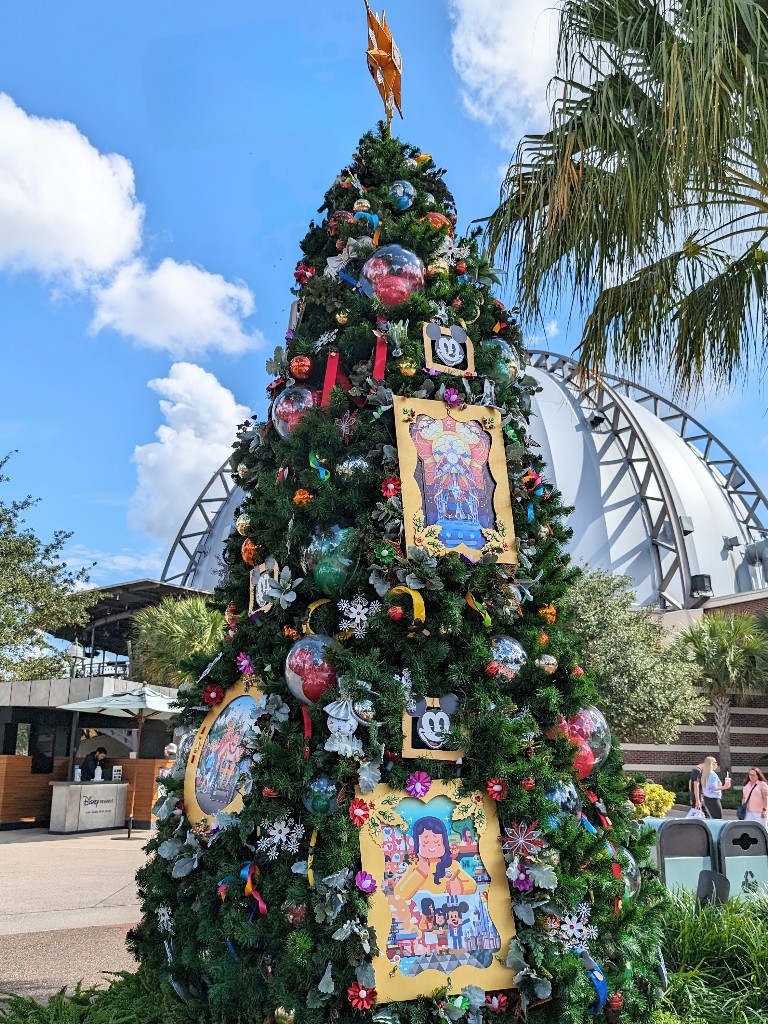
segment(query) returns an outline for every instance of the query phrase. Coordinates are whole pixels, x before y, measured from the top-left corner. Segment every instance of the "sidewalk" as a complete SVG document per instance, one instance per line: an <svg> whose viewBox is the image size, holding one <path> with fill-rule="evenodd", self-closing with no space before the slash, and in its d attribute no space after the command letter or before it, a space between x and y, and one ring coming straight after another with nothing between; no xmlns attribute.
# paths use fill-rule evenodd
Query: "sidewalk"
<svg viewBox="0 0 768 1024"><path fill-rule="evenodd" d="M82 979L86 986L109 983L103 972L135 969L136 963L125 948L126 931L140 918L134 875L145 858L143 847L153 833L136 830L128 841L125 831L51 837L46 830L0 831L0 989L44 1000L63 986L72 987Z"/></svg>

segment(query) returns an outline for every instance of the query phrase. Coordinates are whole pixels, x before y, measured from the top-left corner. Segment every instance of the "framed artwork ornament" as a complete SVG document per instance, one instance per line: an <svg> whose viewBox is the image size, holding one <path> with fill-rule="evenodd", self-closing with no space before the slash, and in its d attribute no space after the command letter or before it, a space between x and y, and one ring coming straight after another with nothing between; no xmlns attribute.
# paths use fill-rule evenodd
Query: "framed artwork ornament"
<svg viewBox="0 0 768 1024"><path fill-rule="evenodd" d="M360 834L362 867L379 883L370 899L368 924L375 932L379 953L373 960L378 999L384 1003L415 999L446 986L450 996L471 983L487 991L512 987L515 971L505 966L510 941L516 935L494 802L485 794L458 795L459 780L444 782L432 782L426 794L418 798L381 784L369 795L356 794L367 803L368 815Z"/></svg>
<svg viewBox="0 0 768 1024"><path fill-rule="evenodd" d="M443 402L394 396L393 403L402 488L401 495L407 546L423 547L436 557L455 552L475 560L490 552L500 563L517 565L517 557L510 490L499 410L488 407L470 405L460 409L447 407Z"/></svg>
<svg viewBox="0 0 768 1024"><path fill-rule="evenodd" d="M222 702L211 709L201 725L192 744L187 764L184 785L184 799L187 816L200 833L209 832L217 824L217 813L238 814L243 806L243 789L241 777L250 766L251 758L244 741L245 734L255 726L259 717L264 712L257 705L262 692L247 677L243 677L240 682L227 691Z"/></svg>
<svg viewBox="0 0 768 1024"><path fill-rule="evenodd" d="M452 692L438 697L426 697L406 705L403 717L403 740L402 755L407 758L423 758L429 760L440 760L457 761L462 758L462 751L443 749L448 734L453 724L453 720L459 709L459 697Z"/></svg>
<svg viewBox="0 0 768 1024"><path fill-rule="evenodd" d="M425 355L425 365L430 369L457 376L474 375L475 371L474 346L465 329L459 325L443 326L434 322L424 324L423 333L423 340Z"/></svg>

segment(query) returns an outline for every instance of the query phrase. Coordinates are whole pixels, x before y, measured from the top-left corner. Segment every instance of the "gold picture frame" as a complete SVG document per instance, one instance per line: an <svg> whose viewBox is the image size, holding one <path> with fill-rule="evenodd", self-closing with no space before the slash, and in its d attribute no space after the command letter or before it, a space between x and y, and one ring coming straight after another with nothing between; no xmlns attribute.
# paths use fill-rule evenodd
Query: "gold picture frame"
<svg viewBox="0 0 768 1024"><path fill-rule="evenodd" d="M370 897L368 923L375 933L379 952L372 960L378 997L381 1003L411 1000L445 987L449 996L458 994L469 983L488 991L511 988L515 971L505 966L510 941L516 933L495 805L485 793L458 796L459 780L432 781L427 793L419 798L381 784L370 795L356 794L368 804L368 815L360 834L362 867L378 882L376 892Z"/></svg>
<svg viewBox="0 0 768 1024"><path fill-rule="evenodd" d="M471 405L453 409L443 402L393 396L406 544L424 548L437 557L454 552L476 560L488 553L494 554L499 563L517 565L517 556L508 473L499 411L489 407Z"/></svg>
<svg viewBox="0 0 768 1024"><path fill-rule="evenodd" d="M460 761L463 755L462 751L446 749L442 746L442 736L448 733L453 723L452 719L458 713L460 700L456 694L450 693L437 697L425 697L405 709L402 720L403 737L402 754L404 758L418 758L430 760Z"/></svg>
<svg viewBox="0 0 768 1024"><path fill-rule="evenodd" d="M459 325L443 326L434 322L424 324L423 333L423 340L425 356L425 365L430 369L457 376L475 375L474 344L464 328Z"/></svg>
<svg viewBox="0 0 768 1024"><path fill-rule="evenodd" d="M244 746L239 738L245 730L255 723L260 712L256 701L263 695L248 677L244 677L225 693L224 699L210 710L198 730L190 750L184 781L184 800L186 814L198 833L205 834L217 823L216 813L237 814L242 809L243 801L241 789L238 785L238 767L243 758Z"/></svg>

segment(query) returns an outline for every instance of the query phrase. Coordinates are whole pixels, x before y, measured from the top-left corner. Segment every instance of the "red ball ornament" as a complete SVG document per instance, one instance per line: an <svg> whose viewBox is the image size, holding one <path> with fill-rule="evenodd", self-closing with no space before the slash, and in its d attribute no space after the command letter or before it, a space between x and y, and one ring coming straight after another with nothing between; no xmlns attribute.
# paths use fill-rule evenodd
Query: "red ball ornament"
<svg viewBox="0 0 768 1024"><path fill-rule="evenodd" d="M635 805L640 806L645 802L646 794L644 789L640 786L634 786L629 794L630 801Z"/></svg>
<svg viewBox="0 0 768 1024"><path fill-rule="evenodd" d="M584 669L581 666L577 665L571 669L571 676L582 677L585 673Z"/></svg>
<svg viewBox="0 0 768 1024"><path fill-rule="evenodd" d="M609 997L608 1004L609 1008L616 1010L622 1009L624 1005L624 998L621 992L616 992Z"/></svg>
<svg viewBox="0 0 768 1024"><path fill-rule="evenodd" d="M455 265L455 269L457 274L464 275L467 271L467 266L466 262L462 261L458 261Z"/></svg>
<svg viewBox="0 0 768 1024"><path fill-rule="evenodd" d="M313 365L311 357L307 355L296 355L290 360L289 367L291 374L294 378L302 381L307 379L311 374Z"/></svg>
<svg viewBox="0 0 768 1024"><path fill-rule="evenodd" d="M521 780L521 785L523 789L529 792L533 791L536 784L535 779L531 777L528 777Z"/></svg>
<svg viewBox="0 0 768 1024"><path fill-rule="evenodd" d="M444 227L448 228L447 234L452 237L454 234L453 225L448 217L435 211L431 211L421 218L421 222L428 222L434 228L438 230Z"/></svg>
<svg viewBox="0 0 768 1024"><path fill-rule="evenodd" d="M406 277L402 276L388 276L375 281L374 286L374 292L377 298L386 306L395 306L406 302L414 290L411 282Z"/></svg>
<svg viewBox="0 0 768 1024"><path fill-rule="evenodd" d="M387 614L391 621L400 621L404 615L404 611L402 607L398 605L394 605L387 610Z"/></svg>
<svg viewBox="0 0 768 1024"><path fill-rule="evenodd" d="M574 767L579 779L584 779L591 773L595 765L595 759L594 754L590 748L586 743L580 743L574 758Z"/></svg>
<svg viewBox="0 0 768 1024"><path fill-rule="evenodd" d="M549 636L546 631L542 630L539 636L539 644L542 646L546 646L549 641Z"/></svg>
<svg viewBox="0 0 768 1024"><path fill-rule="evenodd" d="M285 676L288 687L292 694L306 705L316 703L325 692L337 684L337 675L336 670L327 657L328 653L334 642L331 637L314 634L300 639L289 651L285 664Z"/></svg>
<svg viewBox="0 0 768 1024"><path fill-rule="evenodd" d="M487 663L484 670L486 675L492 677L498 675L500 669L500 665L498 661L494 659Z"/></svg>

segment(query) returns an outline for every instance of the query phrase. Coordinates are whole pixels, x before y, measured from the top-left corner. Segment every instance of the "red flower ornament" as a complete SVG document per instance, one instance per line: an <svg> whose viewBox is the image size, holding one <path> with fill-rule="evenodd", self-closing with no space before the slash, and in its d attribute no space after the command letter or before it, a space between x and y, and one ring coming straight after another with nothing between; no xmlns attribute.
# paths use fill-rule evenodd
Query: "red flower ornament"
<svg viewBox="0 0 768 1024"><path fill-rule="evenodd" d="M369 814L369 806L364 800L357 798L350 803L348 810L349 818L356 827L361 827L368 820Z"/></svg>
<svg viewBox="0 0 768 1024"><path fill-rule="evenodd" d="M494 995L486 994L486 1008L495 1013L500 1014L506 1012L508 1001L507 996L502 993Z"/></svg>
<svg viewBox="0 0 768 1024"><path fill-rule="evenodd" d="M310 281L316 272L314 267L308 266L302 263L299 263L294 272L294 276L298 284L302 285Z"/></svg>
<svg viewBox="0 0 768 1024"><path fill-rule="evenodd" d="M225 691L223 687L219 684L211 683L206 686L203 692L203 701L210 706L218 705L223 700Z"/></svg>
<svg viewBox="0 0 768 1024"><path fill-rule="evenodd" d="M375 988L364 988L357 980L348 987L348 1002L357 1010L370 1010L377 998L377 993Z"/></svg>
<svg viewBox="0 0 768 1024"><path fill-rule="evenodd" d="M501 801L507 796L507 783L498 777L492 777L487 784L487 791L489 796L495 801Z"/></svg>
<svg viewBox="0 0 768 1024"><path fill-rule="evenodd" d="M391 476L384 479L381 485L381 493L386 498L390 498L397 497L401 491L401 483L400 479Z"/></svg>

